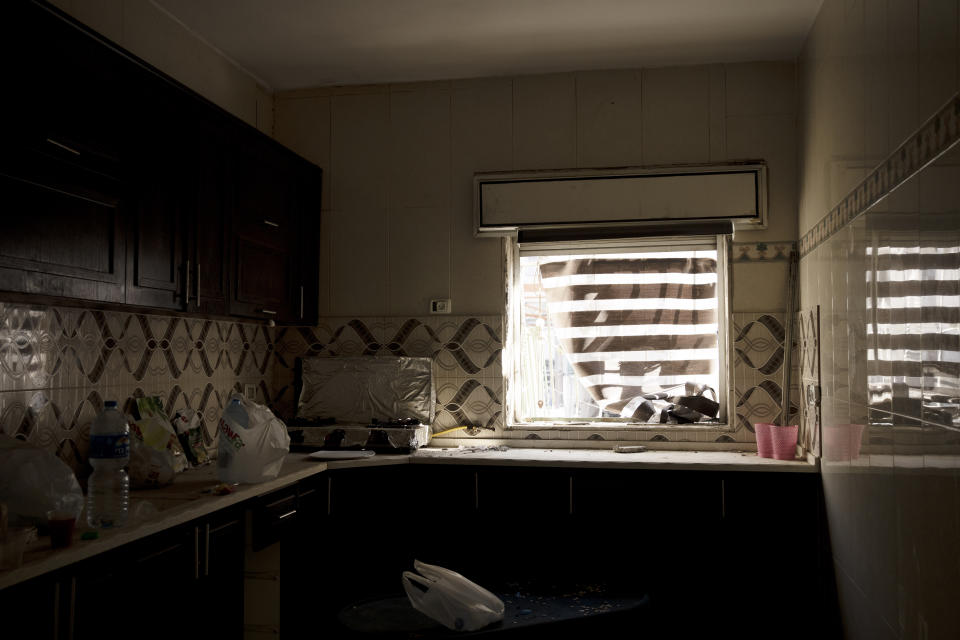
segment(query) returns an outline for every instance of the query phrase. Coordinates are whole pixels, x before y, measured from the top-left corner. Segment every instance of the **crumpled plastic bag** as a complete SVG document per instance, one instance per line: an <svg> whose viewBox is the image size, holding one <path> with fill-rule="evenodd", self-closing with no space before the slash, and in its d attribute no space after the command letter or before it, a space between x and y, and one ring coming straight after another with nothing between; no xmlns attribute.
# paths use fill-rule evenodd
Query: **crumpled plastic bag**
<svg viewBox="0 0 960 640"><path fill-rule="evenodd" d="M454 571L415 560L414 567L417 572L405 571L402 575L403 586L413 607L451 630L462 631L478 630L504 618L505 605L497 596Z"/></svg>
<svg viewBox="0 0 960 640"><path fill-rule="evenodd" d="M277 477L289 450L290 440L286 425L265 406L248 400L240 394L234 394L230 400L238 399L247 416L247 425L238 424L224 411L218 426L218 476L221 481L230 484L263 482Z"/></svg>
<svg viewBox="0 0 960 640"><path fill-rule="evenodd" d="M84 505L83 492L72 469L52 453L0 434L0 502L7 504L12 524L31 525L46 523L48 511L60 511L70 513L79 518Z"/></svg>
<svg viewBox="0 0 960 640"><path fill-rule="evenodd" d="M131 437L129 469L130 484L134 488L145 488L165 486L173 482L176 474L185 470L188 466L187 460L176 434L158 398L138 398L136 406L140 419L130 423Z"/></svg>

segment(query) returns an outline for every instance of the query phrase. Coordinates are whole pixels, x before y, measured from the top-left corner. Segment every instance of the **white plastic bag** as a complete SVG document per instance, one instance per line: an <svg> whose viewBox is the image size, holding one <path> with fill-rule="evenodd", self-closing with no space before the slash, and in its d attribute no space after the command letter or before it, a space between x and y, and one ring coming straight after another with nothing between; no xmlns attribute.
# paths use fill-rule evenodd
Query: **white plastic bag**
<svg viewBox="0 0 960 640"><path fill-rule="evenodd" d="M247 426L238 423L225 411L218 425L218 476L221 481L232 484L263 482L277 477L289 449L290 440L285 424L266 407L248 400L236 393L230 401L239 400L246 414Z"/></svg>
<svg viewBox="0 0 960 640"><path fill-rule="evenodd" d="M46 523L48 511L64 511L79 517L84 503L83 493L72 469L64 462L52 453L0 434L0 502L6 503L9 509L11 521L18 524Z"/></svg>
<svg viewBox="0 0 960 640"><path fill-rule="evenodd" d="M402 577L404 588L413 607L452 630L463 631L473 631L503 619L504 615L504 603L495 595L459 574L448 569L414 560L414 568L419 574L408 571L403 572Z"/></svg>

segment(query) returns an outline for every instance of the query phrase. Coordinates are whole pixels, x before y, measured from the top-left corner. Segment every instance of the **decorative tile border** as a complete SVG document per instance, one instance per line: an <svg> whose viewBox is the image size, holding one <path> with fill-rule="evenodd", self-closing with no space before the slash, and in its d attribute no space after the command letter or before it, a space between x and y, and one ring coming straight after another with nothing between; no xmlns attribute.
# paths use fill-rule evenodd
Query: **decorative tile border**
<svg viewBox="0 0 960 640"><path fill-rule="evenodd" d="M791 251L795 250L796 244L791 241L769 243L732 243L732 262L738 263L788 261Z"/></svg>
<svg viewBox="0 0 960 640"><path fill-rule="evenodd" d="M801 238L799 245L801 257L805 256L854 219L945 151L960 139L960 93L958 93L883 162L875 169L835 207Z"/></svg>

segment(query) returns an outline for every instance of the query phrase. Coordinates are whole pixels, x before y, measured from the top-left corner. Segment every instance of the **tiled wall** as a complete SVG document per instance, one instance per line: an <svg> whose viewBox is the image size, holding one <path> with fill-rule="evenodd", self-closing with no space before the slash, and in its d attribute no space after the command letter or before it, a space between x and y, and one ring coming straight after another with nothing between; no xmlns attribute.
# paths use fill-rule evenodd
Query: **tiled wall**
<svg viewBox="0 0 960 640"><path fill-rule="evenodd" d="M449 433L444 442L455 446L465 437L506 439L603 441L612 440L649 441L684 443L743 443L748 447L754 446L753 422L774 422L779 419L783 370L784 313L734 314L731 332L735 354L733 373L735 407L731 414L733 429L724 431L671 427L659 430L629 431L607 431L566 429L561 432L544 429L505 430L502 367L503 316L432 316L416 318L324 318L318 326L277 329L274 407L281 416L292 417L295 401L293 386L295 358L305 356L407 355L433 357L437 394L437 418L433 428L435 434L458 426L471 426L468 430ZM797 402L795 381L791 417L795 419Z"/></svg>
<svg viewBox="0 0 960 640"><path fill-rule="evenodd" d="M955 150L939 156L960 138L960 42L957 37L960 8L955 0L896 0L888 2L825 0L800 61L802 111L800 149L801 318L805 382L822 384L822 405L804 403L804 423L821 429L822 480L844 635L849 638L960 638L960 613L955 596L960 590L960 433L957 415L957 342L960 330L960 158Z"/></svg>
<svg viewBox="0 0 960 640"><path fill-rule="evenodd" d="M272 330L262 324L222 321L77 308L0 302L0 432L54 451L84 478L88 471L86 463L90 423L106 399L118 400L123 407L133 397L159 395L169 413L186 406L197 410L203 418L207 445L214 447L217 422L231 393L242 392L245 384L255 385L260 403L272 397L269 386L274 358Z"/></svg>
<svg viewBox="0 0 960 640"><path fill-rule="evenodd" d="M769 228L737 233L741 242L793 242L796 237L796 76L793 62L758 62L647 69L627 69L353 87L328 87L277 93L275 138L323 168L321 315L335 317L415 317L427 312L431 298L451 298L454 314L502 314L504 265L501 243L496 239L477 239L473 235L474 172L723 162L762 158L769 167ZM734 294L744 298L743 312L781 309L786 272L783 264L735 266L747 283Z"/></svg>
<svg viewBox="0 0 960 640"><path fill-rule="evenodd" d="M417 318L325 318L315 327L288 327L277 329L274 408L279 415L289 418L294 416L296 400L293 387L295 359L299 357L399 356L432 357L434 364L434 377L437 400L434 432L469 424L471 433L500 434L503 426L501 358L503 329L501 316L455 316L437 315Z"/></svg>

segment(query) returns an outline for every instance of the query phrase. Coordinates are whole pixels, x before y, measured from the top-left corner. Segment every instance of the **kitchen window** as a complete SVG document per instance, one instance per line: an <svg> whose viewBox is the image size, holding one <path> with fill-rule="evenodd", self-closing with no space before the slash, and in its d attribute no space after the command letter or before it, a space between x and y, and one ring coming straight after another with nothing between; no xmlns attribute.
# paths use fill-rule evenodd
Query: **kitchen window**
<svg viewBox="0 0 960 640"><path fill-rule="evenodd" d="M515 427L614 426L619 429L675 426L692 428L725 426L727 409L726 340L727 296L727 236L710 236L526 243L509 241L508 341L505 352L509 425Z"/></svg>

